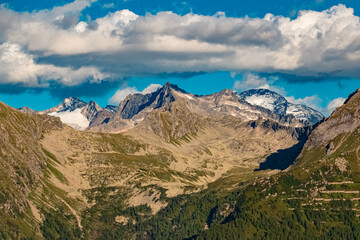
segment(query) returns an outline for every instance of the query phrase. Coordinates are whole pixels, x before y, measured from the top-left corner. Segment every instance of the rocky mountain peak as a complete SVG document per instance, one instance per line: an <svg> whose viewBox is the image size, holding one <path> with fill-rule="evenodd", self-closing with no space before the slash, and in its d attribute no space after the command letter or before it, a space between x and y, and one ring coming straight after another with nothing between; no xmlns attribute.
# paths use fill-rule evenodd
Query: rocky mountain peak
<svg viewBox="0 0 360 240"><path fill-rule="evenodd" d="M86 104L84 108L82 109L81 113L91 122L97 114L98 112L102 111L102 109L96 102L92 101L90 101L90 102Z"/></svg>
<svg viewBox="0 0 360 240"><path fill-rule="evenodd" d="M186 93L185 91L181 89L176 85L167 82L163 87L152 93L147 94L143 94L139 93L127 96L120 104L117 113L121 118L126 119L130 119L133 117L145 108L154 109L169 105L170 103L175 101L177 97L175 92Z"/></svg>
<svg viewBox="0 0 360 240"><path fill-rule="evenodd" d="M163 88L170 88L175 85L173 84L168 81L164 84Z"/></svg>
<svg viewBox="0 0 360 240"><path fill-rule="evenodd" d="M58 111L72 111L78 108L80 108L84 107L87 103L76 97L68 97L70 98L65 98L62 103L58 106Z"/></svg>
<svg viewBox="0 0 360 240"><path fill-rule="evenodd" d="M180 88L176 85L169 82L165 82L167 83L161 88L159 90L167 91L171 90L169 91L173 90L178 91L183 93L187 92L186 91Z"/></svg>
<svg viewBox="0 0 360 240"><path fill-rule="evenodd" d="M224 103L225 102L238 102L239 100L239 94L235 91L230 90L232 89L225 89L217 93L210 95L215 103L216 105L220 105Z"/></svg>
<svg viewBox="0 0 360 240"><path fill-rule="evenodd" d="M97 102L91 101L87 103L87 106L93 108L95 108L100 111L101 110L103 109L96 103Z"/></svg>
<svg viewBox="0 0 360 240"><path fill-rule="evenodd" d="M17 108L17 110L18 110L25 113L36 113L36 111L30 108L25 106L26 107Z"/></svg>
<svg viewBox="0 0 360 240"><path fill-rule="evenodd" d="M224 90L220 91L220 95L226 95L230 96L234 94L236 94L238 93L230 89L222 89Z"/></svg>
<svg viewBox="0 0 360 240"><path fill-rule="evenodd" d="M178 94L175 93L186 94L187 94L187 92L176 85L169 82L167 82L163 87L158 89L154 94L156 94L158 99L159 105L158 103L157 107L160 107L171 102L175 101L178 95Z"/></svg>
<svg viewBox="0 0 360 240"><path fill-rule="evenodd" d="M156 92L155 93L156 97L155 100L156 104L155 108L159 108L170 103L175 101L176 97L174 94L174 91L186 92L177 87L179 86L177 86L172 84L168 82L165 85Z"/></svg>
<svg viewBox="0 0 360 240"><path fill-rule="evenodd" d="M85 102L83 101L77 97L68 97L70 98L65 98L62 103L65 105L70 105L80 102Z"/></svg>

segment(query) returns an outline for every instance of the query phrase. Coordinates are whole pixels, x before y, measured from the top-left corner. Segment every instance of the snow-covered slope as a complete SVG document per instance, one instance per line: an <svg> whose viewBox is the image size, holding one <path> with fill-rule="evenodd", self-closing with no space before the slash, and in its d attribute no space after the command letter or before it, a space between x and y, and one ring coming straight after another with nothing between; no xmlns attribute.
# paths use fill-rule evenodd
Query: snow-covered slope
<svg viewBox="0 0 360 240"><path fill-rule="evenodd" d="M246 101L251 104L265 108L270 110L279 116L292 115L297 119L301 121L306 121L312 124L315 124L323 119L325 117L320 112L309 107L304 105L289 103L284 97L277 93L266 89L252 89L242 92L240 95L240 99Z"/></svg>
<svg viewBox="0 0 360 240"><path fill-rule="evenodd" d="M288 103L287 108L286 114L290 114L295 116L296 118L297 119L310 122L313 124L315 124L320 121L324 118L324 115L318 111L315 110L309 107L304 105Z"/></svg>
<svg viewBox="0 0 360 240"><path fill-rule="evenodd" d="M271 110L273 112L278 115L286 115L287 104L287 100L284 97L277 93L266 89L252 89L241 93L240 95L240 99L246 101L251 104L253 105L260 106L267 109Z"/></svg>
<svg viewBox="0 0 360 240"><path fill-rule="evenodd" d="M85 107L81 108L78 108L72 111L68 110L64 111L56 112L49 113L48 115L58 117L60 118L62 122L76 129L80 130L84 130L89 126L90 122L81 112Z"/></svg>

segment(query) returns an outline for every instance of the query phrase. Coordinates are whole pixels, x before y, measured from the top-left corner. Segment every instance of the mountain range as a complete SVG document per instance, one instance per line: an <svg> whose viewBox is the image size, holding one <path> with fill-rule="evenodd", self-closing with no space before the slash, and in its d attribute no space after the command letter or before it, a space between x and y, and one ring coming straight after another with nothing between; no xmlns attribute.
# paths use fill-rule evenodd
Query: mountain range
<svg viewBox="0 0 360 240"><path fill-rule="evenodd" d="M282 122L284 124L296 124L303 126L308 126L313 125L321 121L324 117L320 112L304 105L290 103L281 95L266 89L254 89L243 92L240 94L229 89L226 89L218 93L202 96L191 94L168 82L161 88L154 92L146 94L137 93L127 96L117 107L109 105L102 109L97 103L91 101L87 103L75 97L66 98L61 104L48 110L36 112L26 107L18 109L24 112L43 114L59 117L63 123L68 124L76 129L115 133L131 129L145 119L148 114L154 110L163 107L169 107L169 104L176 101L183 101L188 107L190 111L200 115L212 117L217 116L233 116L243 120L271 119Z"/></svg>
<svg viewBox="0 0 360 240"><path fill-rule="evenodd" d="M327 118L317 111L306 106L293 104L278 94L268 90L258 89L238 93L228 89L215 94L200 96L188 93L174 85L169 83L151 94L135 94L127 96L118 106L99 107L95 102L86 103L76 98L65 99L61 105L45 111L35 112L28 108L15 109L0 102L0 216L0 238L7 239L228 239L357 239L360 235L360 174L359 140L360 136L359 106L360 94L359 90L350 95L348 99Z"/></svg>

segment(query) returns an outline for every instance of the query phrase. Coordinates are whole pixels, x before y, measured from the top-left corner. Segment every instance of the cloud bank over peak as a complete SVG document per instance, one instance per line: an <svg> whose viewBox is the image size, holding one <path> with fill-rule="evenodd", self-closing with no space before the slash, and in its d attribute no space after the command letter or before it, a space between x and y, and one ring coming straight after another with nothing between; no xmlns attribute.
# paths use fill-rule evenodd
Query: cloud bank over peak
<svg viewBox="0 0 360 240"><path fill-rule="evenodd" d="M13 11L4 6L0 7L0 64L1 84L22 84L23 86L48 87L50 82L57 82L54 86L78 86L86 82L115 81L132 76L184 75L220 71L253 72L289 76L300 81L305 79L320 80L327 78L360 78L360 28L359 17L354 15L353 9L338 5L324 11L300 11L296 19L268 14L263 18L238 18L228 17L220 12L213 16L207 16L190 13L182 16L171 12L159 12L154 15L139 16L129 10L122 10L111 13L101 18L86 22L78 20L82 11L91 5L91 0L78 0L63 6L31 13ZM3 69L10 69L9 74Z"/></svg>
<svg viewBox="0 0 360 240"><path fill-rule="evenodd" d="M276 92L280 94L284 94L285 90L280 88L273 85L280 78L276 77L272 77L268 78L264 77L260 77L259 75L251 73L247 73L249 74L243 74L242 79L240 80L235 81L234 84L233 89L239 91L244 91L250 89L268 89ZM232 73L232 77L234 78L236 77L236 73Z"/></svg>

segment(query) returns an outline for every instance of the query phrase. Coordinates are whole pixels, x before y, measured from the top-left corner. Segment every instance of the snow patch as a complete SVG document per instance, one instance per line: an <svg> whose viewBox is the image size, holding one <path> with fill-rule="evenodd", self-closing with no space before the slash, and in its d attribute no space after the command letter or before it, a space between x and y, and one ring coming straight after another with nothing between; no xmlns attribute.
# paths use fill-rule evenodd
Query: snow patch
<svg viewBox="0 0 360 240"><path fill-rule="evenodd" d="M178 96L182 98L186 98L190 100L194 100L194 99L190 94L182 93L178 91L175 91Z"/></svg>
<svg viewBox="0 0 360 240"><path fill-rule="evenodd" d="M245 101L246 101L251 104L254 105L260 106L264 108L268 109L272 111L274 111L275 103L274 105L275 100L273 97L264 95L265 96L254 95L252 96L246 97Z"/></svg>
<svg viewBox="0 0 360 240"><path fill-rule="evenodd" d="M297 104L288 103L286 114L290 114L294 116L295 116L296 119L304 121L308 121L312 123L313 124L315 124L323 119L324 116L319 112L312 109L308 107L303 105Z"/></svg>
<svg viewBox="0 0 360 240"><path fill-rule="evenodd" d="M47 115L58 117L59 117L63 123L68 125L76 129L80 130L84 130L89 126L90 122L81 112L83 109L84 108L79 108L72 111L54 112Z"/></svg>
<svg viewBox="0 0 360 240"><path fill-rule="evenodd" d="M189 99L193 100L194 98L189 95L185 94L185 96Z"/></svg>

